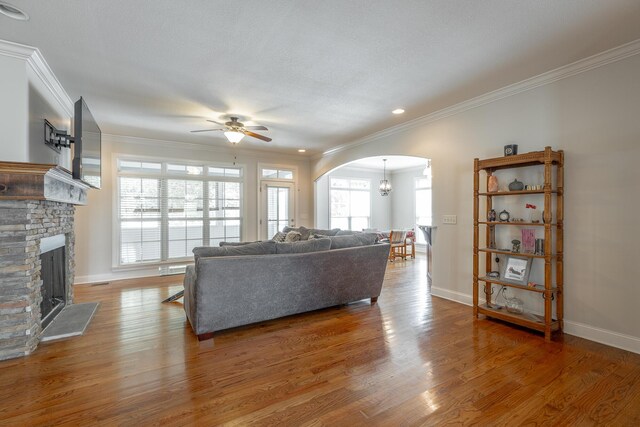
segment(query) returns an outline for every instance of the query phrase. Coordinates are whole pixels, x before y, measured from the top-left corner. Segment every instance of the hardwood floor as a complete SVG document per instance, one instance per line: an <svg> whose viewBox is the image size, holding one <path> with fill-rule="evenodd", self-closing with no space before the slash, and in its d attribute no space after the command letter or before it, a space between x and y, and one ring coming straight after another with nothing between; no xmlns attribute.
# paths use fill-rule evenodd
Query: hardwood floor
<svg viewBox="0 0 640 427"><path fill-rule="evenodd" d="M216 333L215 339L200 344L188 325L180 302L161 304L162 299L181 289L179 276L124 281L102 286L76 286L76 302L101 301L101 305L85 336L41 345L32 356L0 363L0 425L219 425L438 425L449 424L472 425L640 425L640 356L567 335L547 344L543 336L493 321L473 319L471 307L428 296L425 262L412 260L390 263L382 294L374 307L366 301Z"/></svg>

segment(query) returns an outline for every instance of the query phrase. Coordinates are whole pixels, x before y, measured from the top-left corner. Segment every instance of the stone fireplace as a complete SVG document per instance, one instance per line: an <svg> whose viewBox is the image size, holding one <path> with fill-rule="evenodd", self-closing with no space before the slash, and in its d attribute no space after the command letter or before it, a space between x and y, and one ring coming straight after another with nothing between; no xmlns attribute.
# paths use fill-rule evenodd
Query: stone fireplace
<svg viewBox="0 0 640 427"><path fill-rule="evenodd" d="M0 162L0 360L27 355L34 351L39 342L43 327L42 309L51 308L47 322L66 304L73 303L74 257L74 222L75 204L85 204L87 185L73 180L67 171L53 165L40 165ZM45 268L45 276L52 274L56 277L44 277L47 282L56 283L55 288L44 292L46 298L43 302L43 260ZM49 259L49 249L56 254ZM63 283L58 283L61 276Z"/></svg>

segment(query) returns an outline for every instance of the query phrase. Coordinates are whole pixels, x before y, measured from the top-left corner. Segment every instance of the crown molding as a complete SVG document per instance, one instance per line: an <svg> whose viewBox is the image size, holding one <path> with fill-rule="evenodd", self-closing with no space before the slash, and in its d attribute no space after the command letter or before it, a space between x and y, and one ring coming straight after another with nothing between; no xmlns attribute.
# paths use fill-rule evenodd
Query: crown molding
<svg viewBox="0 0 640 427"><path fill-rule="evenodd" d="M73 102L45 60L38 48L3 40L0 40L0 56L5 56L18 59L25 61L51 93L59 105L69 117L73 117Z"/></svg>
<svg viewBox="0 0 640 427"><path fill-rule="evenodd" d="M356 140L333 148L312 157L316 160L359 146L445 118L487 104L567 78L636 55L640 53L640 38L633 41L541 74L470 99L398 125L391 127Z"/></svg>
<svg viewBox="0 0 640 427"><path fill-rule="evenodd" d="M297 162L309 162L309 157L297 156L290 154L277 151L268 150L229 148L191 142L167 140L139 137L116 134L102 133L103 140L113 143L119 143L140 145L154 147L162 146L168 148L186 148L216 153L234 155L247 155L256 157L260 160L260 156Z"/></svg>

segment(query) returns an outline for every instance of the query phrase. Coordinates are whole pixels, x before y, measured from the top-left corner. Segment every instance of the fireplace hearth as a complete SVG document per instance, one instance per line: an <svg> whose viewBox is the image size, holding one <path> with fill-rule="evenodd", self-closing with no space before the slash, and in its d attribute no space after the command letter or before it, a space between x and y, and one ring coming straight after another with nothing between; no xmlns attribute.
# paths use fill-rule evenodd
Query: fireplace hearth
<svg viewBox="0 0 640 427"><path fill-rule="evenodd" d="M0 199L0 360L28 355L36 349L44 327L64 305L73 303L74 255L74 221L75 205L84 203L88 186L73 181L69 173L52 165L40 165L0 162Z"/></svg>

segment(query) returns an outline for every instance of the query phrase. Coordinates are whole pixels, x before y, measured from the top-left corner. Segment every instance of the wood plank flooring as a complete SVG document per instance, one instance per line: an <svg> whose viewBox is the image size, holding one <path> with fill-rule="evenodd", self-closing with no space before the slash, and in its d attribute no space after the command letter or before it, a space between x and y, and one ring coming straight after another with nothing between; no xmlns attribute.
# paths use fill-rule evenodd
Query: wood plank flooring
<svg viewBox="0 0 640 427"><path fill-rule="evenodd" d="M101 301L100 307L85 336L41 345L32 356L0 362L0 424L14 426L61 425L310 425L352 426L447 425L640 425L640 356L567 335L547 344L541 335L491 320L473 320L472 308L428 295L425 263L420 260L390 262L381 296L374 307L366 301L216 333L215 340L199 343L187 323L181 302L159 303L180 288L181 276L121 281L102 286L76 286L76 302Z"/></svg>

